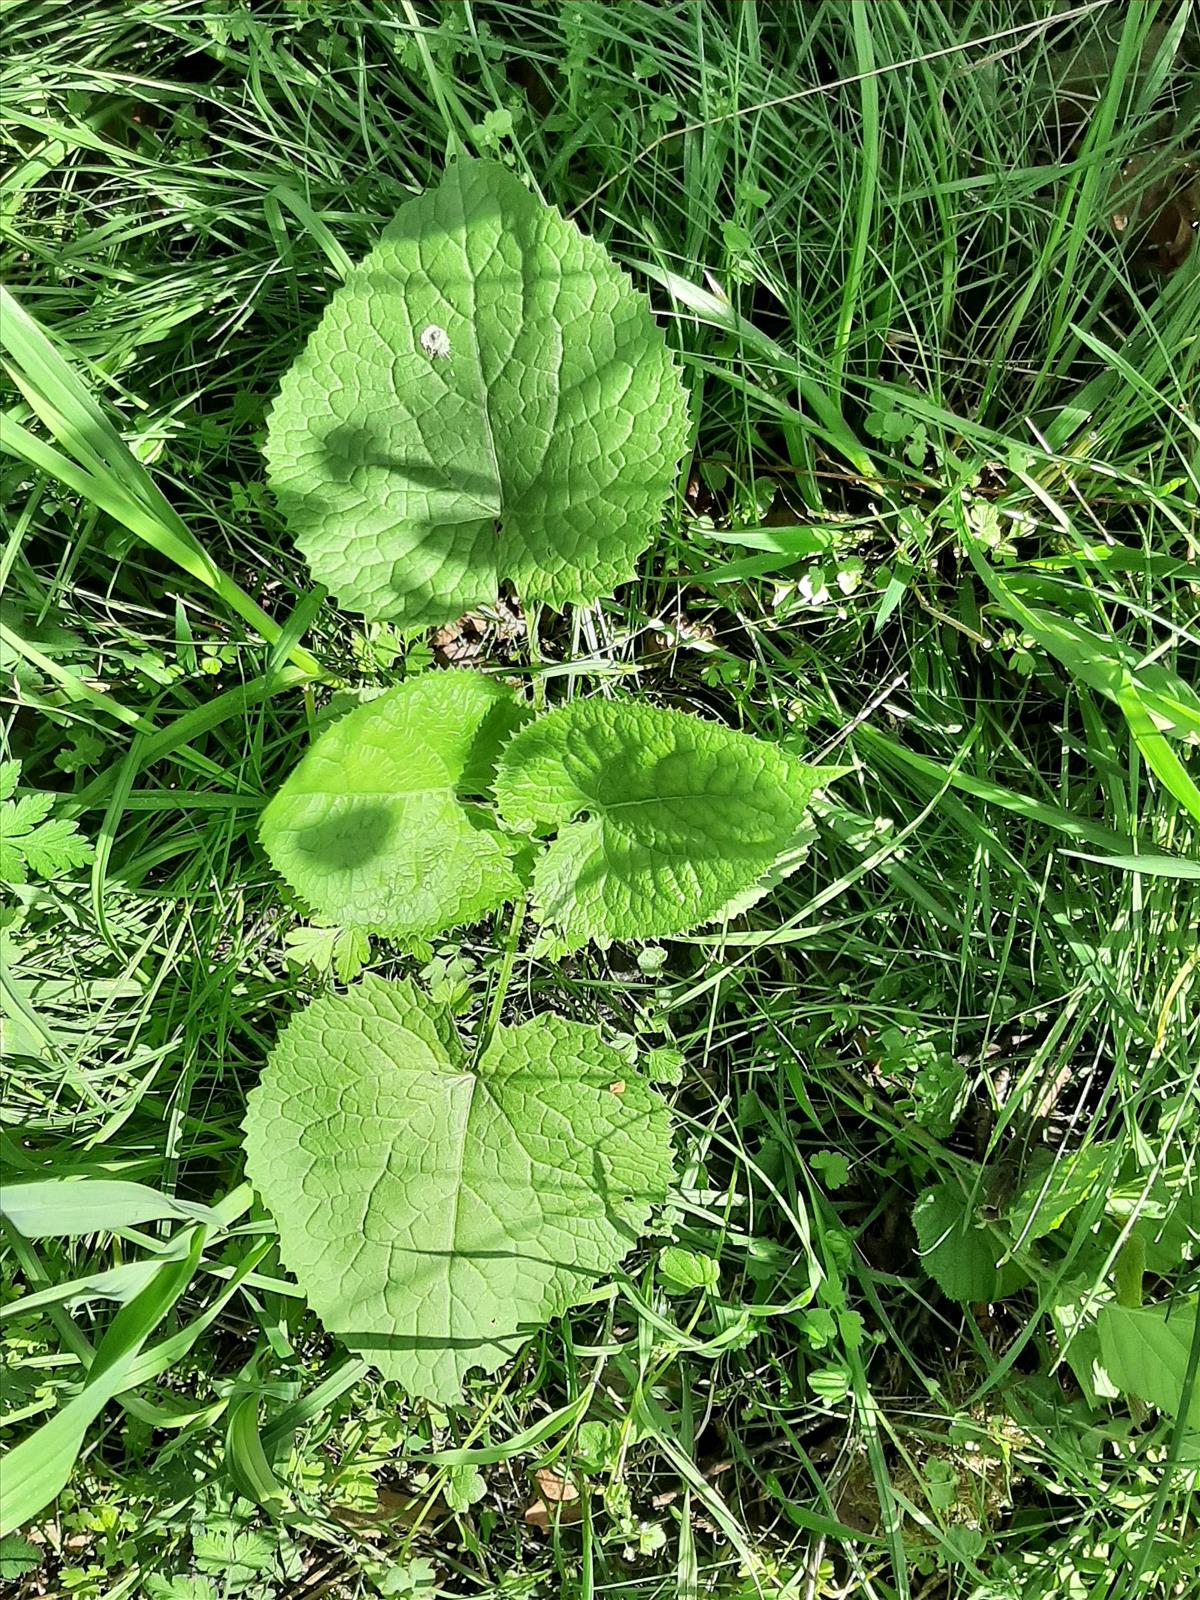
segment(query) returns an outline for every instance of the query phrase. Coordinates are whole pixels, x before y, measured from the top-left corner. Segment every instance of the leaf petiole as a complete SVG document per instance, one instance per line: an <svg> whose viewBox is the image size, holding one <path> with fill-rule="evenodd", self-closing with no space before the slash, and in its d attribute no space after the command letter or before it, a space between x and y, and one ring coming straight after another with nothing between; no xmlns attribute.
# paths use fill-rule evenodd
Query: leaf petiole
<svg viewBox="0 0 1200 1600"><path fill-rule="evenodd" d="M476 1061L482 1057L489 1047L501 1018L503 1006L514 968L516 954L528 904L528 896L522 895L514 902L498 976L489 1005L485 1024L479 1037L476 1055Z"/></svg>

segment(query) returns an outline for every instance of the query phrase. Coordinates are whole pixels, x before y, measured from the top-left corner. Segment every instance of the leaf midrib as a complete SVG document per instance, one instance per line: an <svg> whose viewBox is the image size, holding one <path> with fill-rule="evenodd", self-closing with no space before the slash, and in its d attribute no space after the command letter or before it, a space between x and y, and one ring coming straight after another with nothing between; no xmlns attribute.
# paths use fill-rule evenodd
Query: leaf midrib
<svg viewBox="0 0 1200 1600"><path fill-rule="evenodd" d="M462 252L466 277L470 286L471 314L469 322L474 360L474 372L478 389L480 413L484 424L486 446L497 491L498 506L495 512L488 513L500 519L505 515L505 484L500 470L488 400L488 387L485 381L482 358L479 344L478 299L477 293L478 277L473 270L465 240L470 225L466 209L463 180L463 163L458 163L452 170L460 174L457 189L463 235Z"/></svg>
<svg viewBox="0 0 1200 1600"><path fill-rule="evenodd" d="M337 787L314 788L303 791L297 798L316 799L326 802L342 800L353 801L361 798L398 800L413 797L433 797L438 799L451 798L456 805L466 808L473 807L477 809L487 807L487 801L460 795L453 779L448 776L445 783L435 787L413 788L404 788L394 785L368 788L356 786L352 789Z"/></svg>
<svg viewBox="0 0 1200 1600"><path fill-rule="evenodd" d="M445 1293L448 1304L452 1299L451 1280L455 1261L459 1254L458 1239L458 1230L471 1112L479 1079L477 1074L470 1072L465 1074L469 1082L461 1125L458 1131L458 1151L457 1170L454 1186L454 1202L451 1217L446 1259L445 1280L446 1284Z"/></svg>

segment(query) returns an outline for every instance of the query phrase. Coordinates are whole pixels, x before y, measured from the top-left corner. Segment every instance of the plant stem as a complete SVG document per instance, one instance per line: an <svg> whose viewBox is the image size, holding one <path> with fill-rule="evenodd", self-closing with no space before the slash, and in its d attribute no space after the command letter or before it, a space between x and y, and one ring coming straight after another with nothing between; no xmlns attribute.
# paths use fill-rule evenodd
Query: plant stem
<svg viewBox="0 0 1200 1600"><path fill-rule="evenodd" d="M515 902L506 939L499 974L489 1007L485 1024L479 1037L476 1060L480 1059L489 1047L500 1019L503 1005L514 967L516 953L528 903L528 897L523 895Z"/></svg>
<svg viewBox="0 0 1200 1600"><path fill-rule="evenodd" d="M420 20L410 0L401 0L401 5L426 74L431 92L443 119L447 140L452 153L456 155L470 154L455 122L460 122L465 130L470 131L471 121L449 78L440 71L432 56L426 37L426 29Z"/></svg>
<svg viewBox="0 0 1200 1600"><path fill-rule="evenodd" d="M546 709L546 691L543 664L538 642L538 631L540 624L541 606L531 603L525 610L526 633L529 658L533 670L531 678L534 706L539 714Z"/></svg>
<svg viewBox="0 0 1200 1600"><path fill-rule="evenodd" d="M1145 1268L1145 1244L1141 1235L1131 1234L1122 1246L1115 1263L1115 1285L1117 1302L1120 1306L1133 1309L1140 1308L1143 1302L1143 1280Z"/></svg>

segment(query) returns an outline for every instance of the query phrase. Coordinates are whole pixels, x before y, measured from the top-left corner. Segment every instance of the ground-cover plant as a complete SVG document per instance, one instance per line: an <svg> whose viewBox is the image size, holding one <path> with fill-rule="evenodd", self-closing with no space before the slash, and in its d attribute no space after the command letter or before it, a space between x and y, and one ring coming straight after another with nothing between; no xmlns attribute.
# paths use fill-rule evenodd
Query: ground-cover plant
<svg viewBox="0 0 1200 1600"><path fill-rule="evenodd" d="M318 1003L289 1026L251 1103L246 1130L249 1170L280 1224L283 1253L328 1327L415 1393L445 1401L460 1398L461 1375L473 1365L491 1369L515 1350L518 1327L545 1320L626 1253L668 1182L664 1111L595 1031L542 1016L520 1030L489 1029L469 1069L447 1013L407 987L362 983L345 1002ZM532 890L535 914L562 952L586 943L668 936L735 913L764 891L763 875L795 863L812 794L840 770L812 768L760 741L677 713L631 703L578 702L533 720L506 689L473 672L418 677L355 709L321 734L262 817L266 851L316 912L346 927L405 937L439 934ZM557 838L534 860L529 836L536 828L557 827Z"/></svg>
<svg viewBox="0 0 1200 1600"><path fill-rule="evenodd" d="M1031 1285L1046 1291L1059 1352L1092 1404L1126 1394L1141 1397L1193 1430L1200 1422L1195 1384L1188 1378L1200 1301L1168 1293L1181 1270L1195 1257L1200 1236L1200 1199L1190 1163L1159 1172L1120 1171L1126 1153L1114 1142L1101 1142L1057 1159L1038 1158L1000 1215L950 1183L928 1189L914 1205L913 1222L925 1267L950 1300L983 1304L1009 1299ZM1089 1217L1092 1236L1081 1248L1078 1238L1060 1241L1060 1229L1081 1215ZM1166 1297L1142 1304L1147 1279L1167 1289Z"/></svg>
<svg viewBox="0 0 1200 1600"><path fill-rule="evenodd" d="M0 192L5 281L0 652L5 753L23 764L10 804L74 828L74 856L3 890L4 1180L28 1190L0 1244L6 1443L64 1487L0 1553L0 1578L20 1595L208 1600L392 1593L991 1600L1189 1596L1198 1581L1192 1438L1198 1034L1194 700L1197 669L1194 403L1200 292L1189 228L1155 244L1170 207L1186 219L1196 140L1194 9L1091 3L548 5L93 6L87 17L30 0L5 15L5 134L16 155ZM262 470L277 396L325 313L407 204L428 205L465 150L556 210L651 306L689 398L684 467L616 592L565 606L497 567L468 615L425 630L370 619L316 582ZM279 1226L246 1184L243 1123L266 1066L314 1008L353 1000L357 976L417 994L440 1044L421 1080L435 1099L473 1054L565 1016L618 1057L610 1082L669 1105L675 1171L640 1243L451 1406L415 1399L322 1325L285 1262ZM325 917L263 854L259 815L350 706L474 674L551 732L560 714L645 706L816 767L845 766L780 864L691 931L562 947L562 927L538 923L536 872L595 809L512 827L491 782L403 802L411 818L465 814L513 852L511 902L447 930L395 937ZM449 325L432 315L395 348L444 387ZM500 524L515 505L528 442L504 458L478 518ZM1157 1362L1121 1367L1120 1323Z"/></svg>
<svg viewBox="0 0 1200 1600"><path fill-rule="evenodd" d="M25 886L31 878L53 878L91 861L92 848L73 821L52 817L54 793L27 793L14 800L21 769L18 761L0 761L0 880L11 886Z"/></svg>
<svg viewBox="0 0 1200 1600"><path fill-rule="evenodd" d="M621 576L667 496L687 419L679 379L644 306L597 247L535 201L503 168L457 161L439 189L409 205L331 303L273 408L269 448L273 484L315 570L370 619L438 620L495 593L497 575L544 600L584 599ZM452 1018L410 988L363 982L344 1003L318 1003L288 1027L247 1115L248 1168L280 1225L282 1251L327 1326L415 1394L456 1401L468 1368L493 1369L517 1348L519 1331L558 1313L626 1253L668 1185L665 1112L597 1033L543 1015L517 1031L494 1028L502 987L471 1067L454 1041ZM314 912L338 925L405 939L437 935L518 899L516 939L527 894L556 951L676 935L743 910L803 848L812 795L839 770L811 768L762 740L630 699L576 702L534 718L501 683L461 670L415 678L358 707L321 734L263 815L266 852Z"/></svg>

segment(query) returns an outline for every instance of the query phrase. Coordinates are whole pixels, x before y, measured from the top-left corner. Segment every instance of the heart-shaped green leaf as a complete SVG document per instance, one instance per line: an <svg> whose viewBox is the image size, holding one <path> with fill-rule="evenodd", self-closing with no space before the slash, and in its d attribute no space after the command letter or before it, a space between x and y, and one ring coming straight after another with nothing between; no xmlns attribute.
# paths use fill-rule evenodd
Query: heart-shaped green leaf
<svg viewBox="0 0 1200 1600"><path fill-rule="evenodd" d="M664 1103L592 1027L545 1014L520 1027L500 1028L475 1067L468 1066L448 1013L424 1001L410 984L367 979L346 994L320 998L288 1023L249 1102L245 1124L247 1172L278 1223L282 1256L326 1327L412 1393L451 1403L470 1368L495 1369L532 1329L561 1312L621 1260L638 1238L653 1204L665 1198L670 1175L669 1123Z"/></svg>
<svg viewBox="0 0 1200 1600"><path fill-rule="evenodd" d="M576 701L539 719L516 735L503 752L495 788L500 813L514 828L559 831L533 872L536 913L572 949L592 938L604 945L615 939L668 937L754 901L749 891L805 840L805 819L814 793L843 769L810 767L773 745L695 717L634 702Z"/></svg>
<svg viewBox="0 0 1200 1600"><path fill-rule="evenodd" d="M292 532L314 573L351 610L412 625L441 622L496 598L500 581L552 606L599 597L630 577L670 491L689 429L681 378L645 301L600 245L541 203L500 164L459 159L436 188L403 205L380 242L335 294L303 352L285 377L269 420L268 477Z"/></svg>
<svg viewBox="0 0 1200 1600"><path fill-rule="evenodd" d="M401 685L347 714L319 736L262 814L260 836L271 861L313 911L344 928L363 928L393 937L420 937L480 917L519 893L518 844L497 829L492 810L475 799L486 794L501 745L526 714L506 688L471 671L431 673Z"/></svg>

